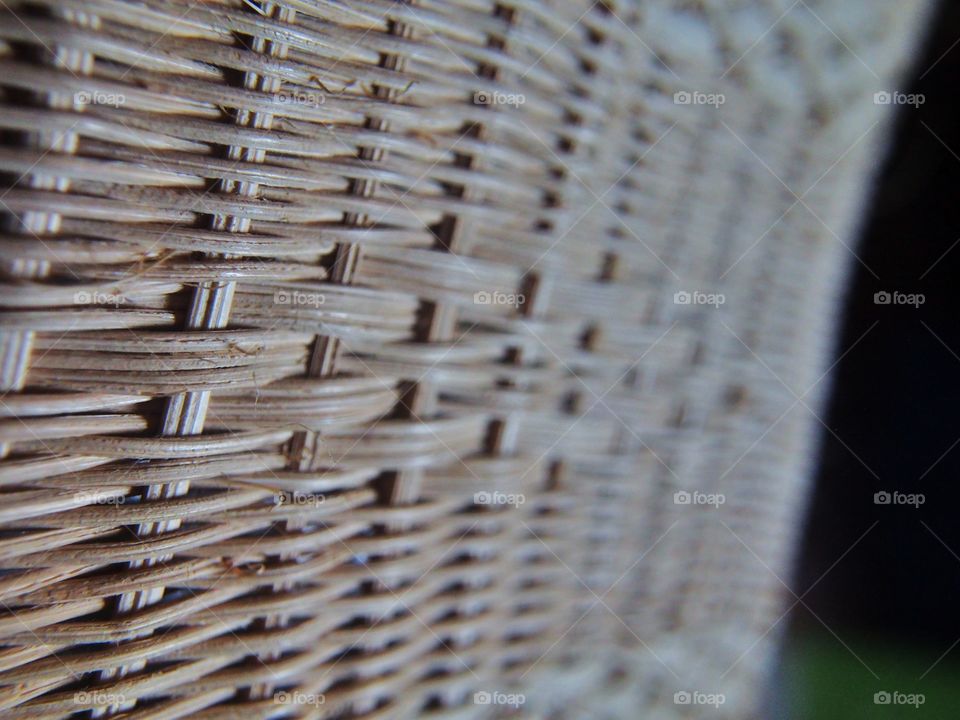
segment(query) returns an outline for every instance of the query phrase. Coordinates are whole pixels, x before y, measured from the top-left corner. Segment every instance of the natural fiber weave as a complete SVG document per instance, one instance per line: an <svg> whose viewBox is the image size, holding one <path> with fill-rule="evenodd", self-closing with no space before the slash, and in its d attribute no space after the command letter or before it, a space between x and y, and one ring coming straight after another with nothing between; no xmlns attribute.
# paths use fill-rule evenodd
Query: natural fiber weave
<svg viewBox="0 0 960 720"><path fill-rule="evenodd" d="M689 2L279 0L261 5L244 0L3 0L0 46L3 292L0 506L0 709L4 718L119 717L146 719L486 717L499 714L554 718L752 717L787 593L781 585L802 511L833 324L855 225L892 107L873 102L873 92L892 88L919 28L921 6L892 0ZM720 708L685 705L678 691L724 694Z"/></svg>

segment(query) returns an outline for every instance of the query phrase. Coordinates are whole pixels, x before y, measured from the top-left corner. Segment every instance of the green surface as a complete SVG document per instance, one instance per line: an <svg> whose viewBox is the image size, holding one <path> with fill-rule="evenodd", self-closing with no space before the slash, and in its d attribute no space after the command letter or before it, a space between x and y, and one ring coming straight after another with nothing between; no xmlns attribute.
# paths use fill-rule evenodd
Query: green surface
<svg viewBox="0 0 960 720"><path fill-rule="evenodd" d="M783 690L785 696L779 705L790 709L789 720L960 720L960 642L937 664L937 659L948 649L948 642L942 648L879 641L841 635L843 642L824 631L822 635L809 633L791 640L784 657ZM895 690L904 694L922 694L925 702L917 707L909 704L875 704L874 694L883 691L891 693Z"/></svg>

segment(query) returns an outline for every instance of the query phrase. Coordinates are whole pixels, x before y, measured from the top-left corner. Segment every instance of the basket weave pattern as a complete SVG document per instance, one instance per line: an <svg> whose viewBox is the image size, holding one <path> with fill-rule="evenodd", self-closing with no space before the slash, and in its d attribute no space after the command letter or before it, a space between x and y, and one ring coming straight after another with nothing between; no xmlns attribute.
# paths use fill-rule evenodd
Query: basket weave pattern
<svg viewBox="0 0 960 720"><path fill-rule="evenodd" d="M749 717L786 594L776 578L788 565L809 465L837 295L852 254L847 247L889 108L871 103L872 85L895 76L919 20L893 2L849 2L860 10L845 20L825 2L787 3L385 1L3 0L0 42L3 308L0 491L0 712L4 718L125 717L147 720L307 717L636 717L641 706L673 716L676 691L724 692L720 716Z"/></svg>

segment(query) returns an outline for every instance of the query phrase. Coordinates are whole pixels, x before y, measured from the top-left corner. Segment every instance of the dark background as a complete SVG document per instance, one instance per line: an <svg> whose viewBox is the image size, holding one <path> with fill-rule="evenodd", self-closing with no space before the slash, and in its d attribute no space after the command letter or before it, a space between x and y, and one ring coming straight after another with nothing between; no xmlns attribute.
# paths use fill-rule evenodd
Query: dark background
<svg viewBox="0 0 960 720"><path fill-rule="evenodd" d="M823 418L836 436L824 430L820 466L806 528L801 560L791 587L800 596L817 583L791 617L781 685L792 700L776 704L793 718L960 718L960 415L960 91L960 3L944 1L905 92L924 94L924 106L899 108L895 145L886 161L857 253L869 270L855 261L856 278L848 293L845 323L834 354L838 357L867 333L834 370L832 399ZM926 702L918 709L874 705L870 689L926 693ZM882 490L925 494L922 507L875 505L873 493ZM920 308L874 304L875 292L923 293L926 301ZM843 559L820 581L816 581L843 555Z"/></svg>

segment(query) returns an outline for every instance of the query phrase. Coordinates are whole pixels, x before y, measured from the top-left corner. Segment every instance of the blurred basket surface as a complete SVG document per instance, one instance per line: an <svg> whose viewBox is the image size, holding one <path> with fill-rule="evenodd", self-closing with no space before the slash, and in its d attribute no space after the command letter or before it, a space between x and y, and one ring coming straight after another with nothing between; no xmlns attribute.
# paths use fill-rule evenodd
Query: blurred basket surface
<svg viewBox="0 0 960 720"><path fill-rule="evenodd" d="M477 0L2 0L0 30L1 285L0 717L37 720L72 717L151 719L496 717L593 718L755 717L783 609L795 600L784 586L807 491L843 281L855 257L855 227L902 95L896 88L923 21L924 3L884 1Z"/></svg>

